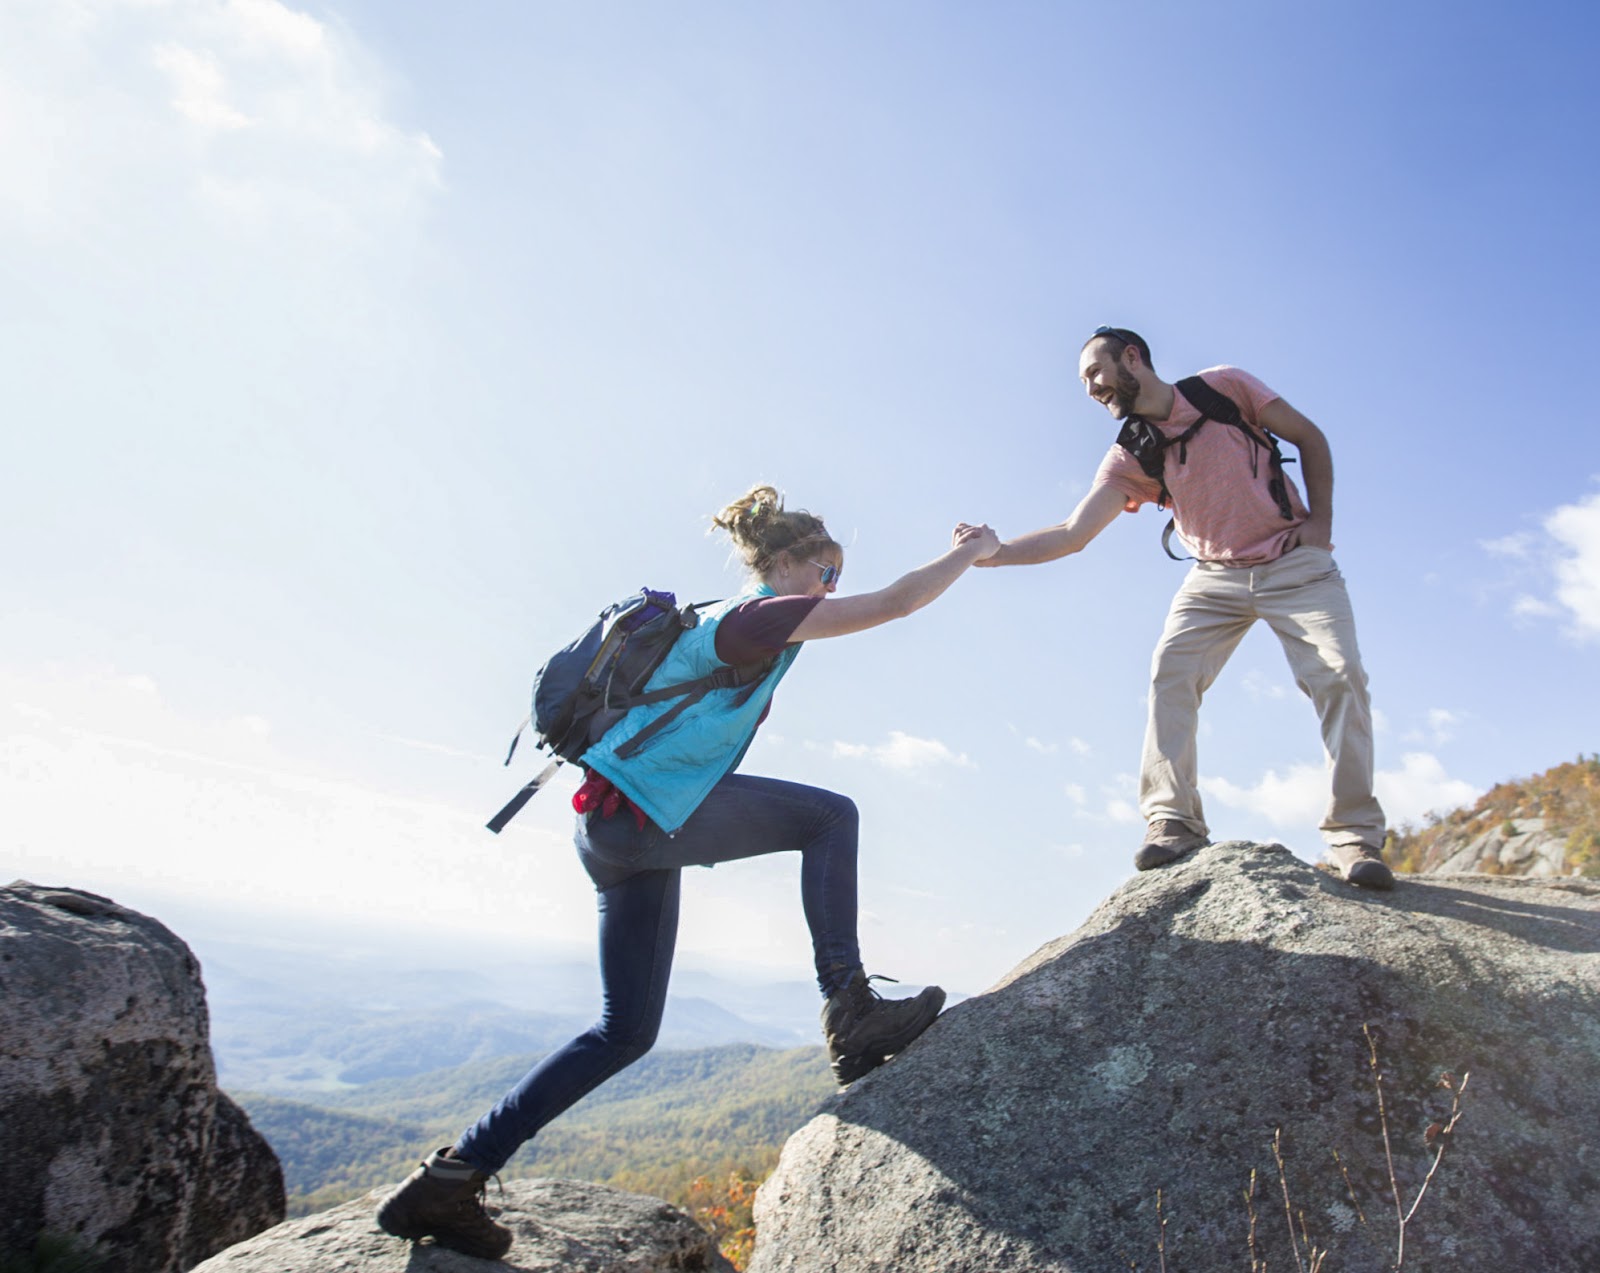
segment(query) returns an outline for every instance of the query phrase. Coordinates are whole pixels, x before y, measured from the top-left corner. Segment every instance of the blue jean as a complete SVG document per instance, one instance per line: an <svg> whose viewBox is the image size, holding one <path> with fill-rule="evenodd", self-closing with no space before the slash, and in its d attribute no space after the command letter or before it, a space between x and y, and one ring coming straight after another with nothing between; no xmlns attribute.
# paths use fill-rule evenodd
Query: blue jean
<svg viewBox="0 0 1600 1273"><path fill-rule="evenodd" d="M819 989L830 995L861 962L856 932L858 812L851 799L822 789L784 781L733 774L721 780L678 833L668 836L650 822L641 830L626 808L606 820L595 812L579 818L575 837L580 859L597 887L603 1009L598 1023L543 1060L456 1142L456 1154L484 1173L496 1173L528 1138L595 1088L646 1054L655 1043L665 1006L678 923L681 869L784 851L800 851L802 905L812 938Z"/></svg>

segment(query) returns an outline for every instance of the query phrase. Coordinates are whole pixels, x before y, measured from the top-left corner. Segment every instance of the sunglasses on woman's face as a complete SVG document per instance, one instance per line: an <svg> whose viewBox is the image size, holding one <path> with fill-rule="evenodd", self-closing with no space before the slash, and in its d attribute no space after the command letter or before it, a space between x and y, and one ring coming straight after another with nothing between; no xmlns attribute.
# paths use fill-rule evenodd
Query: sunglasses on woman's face
<svg viewBox="0 0 1600 1273"><path fill-rule="evenodd" d="M808 564L818 567L821 572L821 582L823 586L831 586L840 578L841 568L837 566L808 559Z"/></svg>

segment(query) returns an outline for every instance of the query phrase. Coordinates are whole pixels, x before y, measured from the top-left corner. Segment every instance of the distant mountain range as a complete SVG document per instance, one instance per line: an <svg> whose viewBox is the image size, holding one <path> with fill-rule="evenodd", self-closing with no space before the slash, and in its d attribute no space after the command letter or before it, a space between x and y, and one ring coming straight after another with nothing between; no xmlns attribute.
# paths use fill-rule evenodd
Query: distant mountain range
<svg viewBox="0 0 1600 1273"><path fill-rule="evenodd" d="M654 1052L585 1099L542 1133L501 1174L508 1179L531 1175L579 1178L670 1198L682 1196L696 1176L719 1177L737 1170L748 1176L765 1176L785 1141L835 1089L821 1047L777 1050L739 1044L707 1049ZM502 1057L404 1078L389 1078L296 1100L236 1090L232 1093L283 1163L291 1216L319 1210L403 1177L429 1151L451 1141L523 1075L532 1057Z"/></svg>
<svg viewBox="0 0 1600 1273"><path fill-rule="evenodd" d="M515 1055L525 1057L549 1051L588 1027L597 1016L602 996L593 964L540 958L538 952L498 953L471 967L419 966L399 962L392 951L303 946L284 949L257 941L214 939L195 942L202 958L219 1079L227 1089L300 1097ZM692 969L676 970L658 1047L703 1048L739 1042L784 1049L817 1042L820 999L813 985L800 981L747 984Z"/></svg>
<svg viewBox="0 0 1600 1273"><path fill-rule="evenodd" d="M311 934L282 942L215 934L197 939L211 1016L211 1038L221 1084L245 1109L283 1164L291 1214L306 1214L403 1178L425 1153L454 1140L540 1057L591 1025L602 998L595 966L532 949L465 949L454 943L398 948ZM579 1177L682 1201L697 1176L765 1175L786 1138L834 1091L818 1029L819 995L807 981L744 983L696 969L677 969L657 1050L565 1114L501 1174Z"/></svg>

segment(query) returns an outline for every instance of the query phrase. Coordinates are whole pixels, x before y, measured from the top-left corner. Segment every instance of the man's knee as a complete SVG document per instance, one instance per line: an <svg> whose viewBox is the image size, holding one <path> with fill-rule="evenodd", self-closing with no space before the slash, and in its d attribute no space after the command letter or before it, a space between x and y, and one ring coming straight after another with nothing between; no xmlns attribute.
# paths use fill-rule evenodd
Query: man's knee
<svg viewBox="0 0 1600 1273"><path fill-rule="evenodd" d="M1336 655L1324 654L1313 666L1304 666L1298 669L1297 682L1302 690L1316 702L1366 702L1368 694L1367 678L1360 664Z"/></svg>

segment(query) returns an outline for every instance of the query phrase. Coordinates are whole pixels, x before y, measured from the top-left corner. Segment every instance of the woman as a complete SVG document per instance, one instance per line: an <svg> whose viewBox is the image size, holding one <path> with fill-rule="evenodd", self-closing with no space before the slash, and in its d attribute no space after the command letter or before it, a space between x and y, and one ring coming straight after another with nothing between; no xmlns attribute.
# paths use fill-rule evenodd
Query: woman
<svg viewBox="0 0 1600 1273"><path fill-rule="evenodd" d="M823 1003L822 1025L836 1079L846 1085L902 1049L931 1024L943 1006L944 991L931 986L910 1000L883 1000L870 988L857 945L857 810L848 797L795 783L734 773L803 642L859 632L907 615L934 600L974 562L995 553L999 539L987 526L958 525L949 551L876 593L835 598L844 553L818 516L786 508L774 488L759 485L713 518L713 525L729 535L751 574L746 591L703 612L701 622L680 637L649 683L651 688L692 680L722 666L771 663L762 679L742 688L713 691L635 751L624 745L673 703L636 707L583 755L587 776L575 796L577 853L597 887L604 1007L597 1025L545 1059L452 1146L434 1154L379 1208L378 1223L395 1237L423 1238L478 1257L498 1259L510 1248L511 1232L490 1219L482 1204L483 1185L538 1129L651 1049L663 1014L678 921L681 868L791 850L802 854L801 892Z"/></svg>

